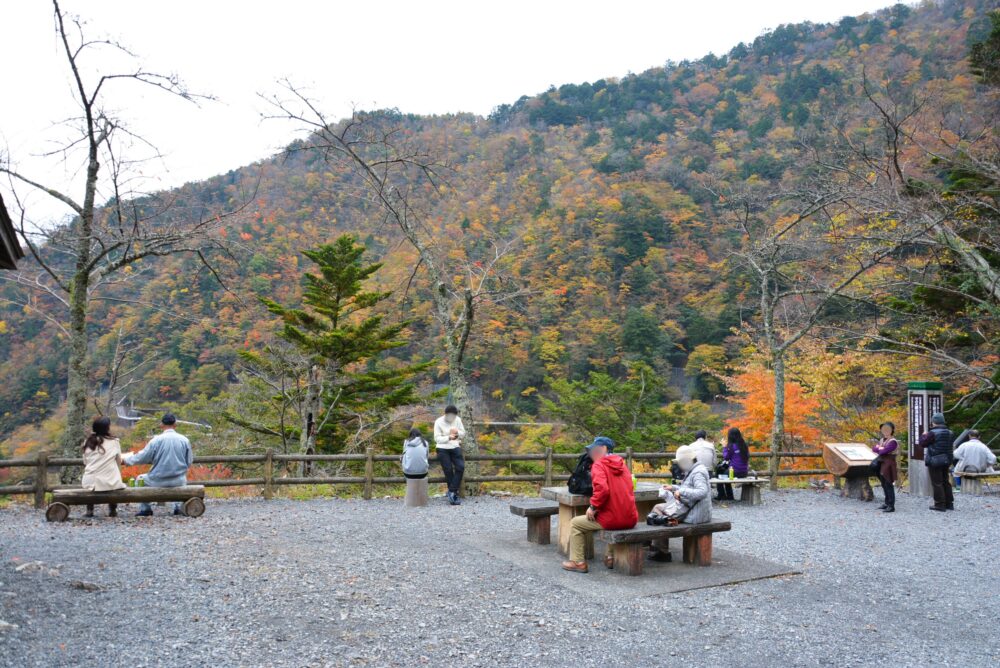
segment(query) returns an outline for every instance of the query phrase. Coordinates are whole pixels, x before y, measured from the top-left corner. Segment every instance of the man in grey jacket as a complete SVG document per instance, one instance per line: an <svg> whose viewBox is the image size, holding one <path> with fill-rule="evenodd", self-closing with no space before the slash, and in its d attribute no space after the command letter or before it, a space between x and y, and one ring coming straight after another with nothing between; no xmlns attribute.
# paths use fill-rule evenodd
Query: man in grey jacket
<svg viewBox="0 0 1000 668"><path fill-rule="evenodd" d="M973 429L968 432L968 439L955 449L953 456L957 461L954 468L955 472L992 472L993 468L997 461L996 455L980 440L980 431Z"/></svg>
<svg viewBox="0 0 1000 668"><path fill-rule="evenodd" d="M148 486L153 487L176 487L186 485L186 474L193 461L193 451L188 439L175 431L176 417L168 412L161 420L162 432L150 440L140 452L123 455L123 465L152 464L151 471L138 477ZM149 516L153 514L151 504L141 503L137 516ZM174 515L182 514L180 503L174 503Z"/></svg>

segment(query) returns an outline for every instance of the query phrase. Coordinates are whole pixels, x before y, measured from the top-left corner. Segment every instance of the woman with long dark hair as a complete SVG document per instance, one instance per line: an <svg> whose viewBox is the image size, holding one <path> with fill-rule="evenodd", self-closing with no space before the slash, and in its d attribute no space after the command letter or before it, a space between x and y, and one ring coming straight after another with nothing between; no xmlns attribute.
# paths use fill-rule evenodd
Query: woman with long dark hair
<svg viewBox="0 0 1000 668"><path fill-rule="evenodd" d="M95 492L118 490L126 487L121 478L120 466L121 462L121 450L120 443L110 432L111 422L108 417L100 417L93 421L92 432L83 443L82 452L85 467L82 480L82 488ZM109 504L109 517L117 517L117 504ZM94 505L88 503L86 517L93 517Z"/></svg>
<svg viewBox="0 0 1000 668"><path fill-rule="evenodd" d="M723 450L723 460L733 469L735 477L743 478L747 476L749 467L749 450L746 442L739 428L733 427L727 432L726 444ZM734 500L732 485L726 484L720 484L717 500Z"/></svg>

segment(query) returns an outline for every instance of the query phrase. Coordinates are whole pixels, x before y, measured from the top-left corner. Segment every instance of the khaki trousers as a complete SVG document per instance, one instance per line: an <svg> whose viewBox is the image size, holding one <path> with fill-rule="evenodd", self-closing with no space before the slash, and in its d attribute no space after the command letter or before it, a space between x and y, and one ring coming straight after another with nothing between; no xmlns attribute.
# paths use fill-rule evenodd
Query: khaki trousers
<svg viewBox="0 0 1000 668"><path fill-rule="evenodd" d="M585 553L586 536L604 528L595 521L588 520L585 514L576 517L570 522L569 559L574 562L586 562Z"/></svg>

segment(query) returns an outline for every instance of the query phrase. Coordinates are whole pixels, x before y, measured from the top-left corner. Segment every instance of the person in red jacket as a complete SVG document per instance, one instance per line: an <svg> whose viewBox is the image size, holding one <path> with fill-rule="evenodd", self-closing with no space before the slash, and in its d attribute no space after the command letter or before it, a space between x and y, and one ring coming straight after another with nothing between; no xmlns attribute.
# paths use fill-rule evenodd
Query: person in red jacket
<svg viewBox="0 0 1000 668"><path fill-rule="evenodd" d="M593 463L591 473L593 492L586 514L573 519L571 523L569 554L570 560L563 562L562 567L568 571L588 573L588 566L585 559L585 544L587 535L601 529L616 530L633 528L638 520L631 473L621 456L610 454L615 444L608 437L598 437L586 448ZM608 553L603 560L608 568L613 568L613 559Z"/></svg>

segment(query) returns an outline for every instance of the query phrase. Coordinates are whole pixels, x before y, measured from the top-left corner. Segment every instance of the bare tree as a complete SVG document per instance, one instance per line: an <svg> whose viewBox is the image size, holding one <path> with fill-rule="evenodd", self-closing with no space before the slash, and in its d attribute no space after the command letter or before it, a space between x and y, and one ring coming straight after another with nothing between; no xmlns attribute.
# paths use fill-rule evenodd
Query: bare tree
<svg viewBox="0 0 1000 668"><path fill-rule="evenodd" d="M61 449L67 454L77 450L86 416L90 370L87 324L92 301L111 297L99 295L104 287L135 281L148 259L186 252L198 258L205 268L219 278L207 257L208 250L224 247L214 233L225 216L190 212L175 215L176 201L140 197L136 190L135 161L128 155L129 149L139 145L156 151L114 114L106 97L110 90L129 85L155 89L191 103L210 98L191 93L176 76L153 73L139 67L90 75L90 57L112 54L134 61L135 55L115 40L87 38L81 20L70 16L53 0L56 33L68 68L75 102L82 114L66 122L72 134L50 157L68 160L83 152L81 199L47 185L17 169L9 160L0 164L0 173L8 175L11 187L28 186L50 196L68 207L74 219L71 224L50 229L27 223L25 201L14 192L21 215L19 232L37 269L28 268L5 278L19 284L68 310L69 363L67 384L68 412ZM109 202L100 208L98 197Z"/></svg>
<svg viewBox="0 0 1000 668"><path fill-rule="evenodd" d="M841 311L866 303L855 289L859 280L884 263L900 245L898 237L872 234L870 213L864 200L840 174L830 175L812 165L813 171L807 186L792 188L775 188L749 183L729 189L708 185L740 234L740 247L732 252L730 263L739 275L744 276L758 305L756 313L759 323L754 330L774 377L774 402L770 446L771 453L770 472L772 489L777 483L778 454L785 444L785 367L787 355L796 344L815 330L837 310Z"/></svg>
<svg viewBox="0 0 1000 668"><path fill-rule="evenodd" d="M370 199L379 207L384 221L398 228L420 258L414 274L422 267L428 275L434 316L442 328L451 397L462 417L467 432L463 444L471 455L478 454L472 404L469 393L469 372L465 357L477 313L483 305L510 301L526 294L501 269L517 245L517 239L488 238L485 252L463 254L459 259L440 241L439 232L428 222L435 207L455 192L451 179L456 174L453 168L415 144L395 121L384 114L355 112L351 118L335 124L329 121L315 103L288 81L283 81L285 95L274 95L266 98L278 111L271 117L295 122L313 133L308 141L292 150L320 151L327 159L346 163L362 179ZM468 471L475 474L475 464L470 464Z"/></svg>
<svg viewBox="0 0 1000 668"><path fill-rule="evenodd" d="M1000 207L996 193L1000 191L1000 144L995 129L1000 119L997 90L981 89L974 100L941 102L916 97L907 86L898 85L891 79L876 84L863 71L861 86L866 103L857 113L862 119L840 125L833 154L816 158L824 170L839 174L849 187L851 200L863 198L869 219L891 224L869 227L869 234L881 236L883 243L900 243L898 250L887 258L889 270L866 286L866 300L871 307L867 319L822 323L822 335L863 351L894 354L925 359L938 369L943 379L954 379L956 386L972 386L959 403L997 389L992 360L1000 310L1000 273L991 259L1000 256ZM929 294L954 306L963 303L966 314L945 326L940 312L916 307L914 297Z"/></svg>
<svg viewBox="0 0 1000 668"><path fill-rule="evenodd" d="M109 415L115 406L125 399L130 388L141 380L140 372L153 363L159 360L159 356L144 349L141 344L128 336L124 330L124 326L119 326L114 335L114 348L108 363L104 402L99 402L95 396L95 408L99 414Z"/></svg>

